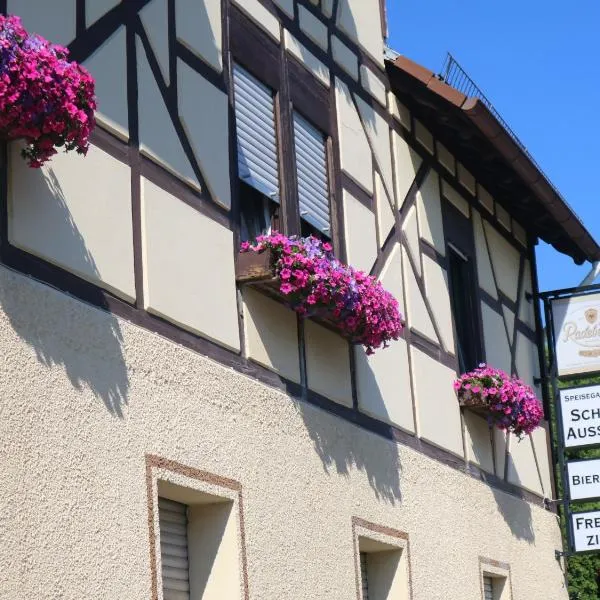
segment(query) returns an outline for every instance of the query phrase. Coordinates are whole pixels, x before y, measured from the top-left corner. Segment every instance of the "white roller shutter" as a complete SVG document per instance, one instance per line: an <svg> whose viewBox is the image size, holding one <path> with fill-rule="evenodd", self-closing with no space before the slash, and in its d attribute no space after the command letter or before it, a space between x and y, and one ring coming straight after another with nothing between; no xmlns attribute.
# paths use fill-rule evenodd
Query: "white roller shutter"
<svg viewBox="0 0 600 600"><path fill-rule="evenodd" d="M278 164L274 101L272 90L263 84L247 71L238 65L234 65L233 71L239 178L273 200L279 203L279 185Z"/></svg>
<svg viewBox="0 0 600 600"><path fill-rule="evenodd" d="M293 115L294 129L294 139L300 216L314 227L329 236L331 235L330 227L329 190L327 171L326 140L324 135L316 128L299 114L295 111Z"/></svg>
<svg viewBox="0 0 600 600"><path fill-rule="evenodd" d="M361 551L360 556L361 585L362 589L362 600L369 600L368 579L368 571L367 554Z"/></svg>
<svg viewBox="0 0 600 600"><path fill-rule="evenodd" d="M484 600L494 600L494 592L493 579L485 575L483 579L484 591Z"/></svg>
<svg viewBox="0 0 600 600"><path fill-rule="evenodd" d="M189 600L190 596L188 555L187 520L187 506L167 499L159 498L159 517L163 596L164 600Z"/></svg>

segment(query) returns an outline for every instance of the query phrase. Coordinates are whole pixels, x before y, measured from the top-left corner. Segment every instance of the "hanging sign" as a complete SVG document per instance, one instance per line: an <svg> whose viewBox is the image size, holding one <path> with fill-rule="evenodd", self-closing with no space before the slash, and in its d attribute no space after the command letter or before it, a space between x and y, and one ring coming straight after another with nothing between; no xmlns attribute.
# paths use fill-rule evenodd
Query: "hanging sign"
<svg viewBox="0 0 600 600"><path fill-rule="evenodd" d="M552 306L556 357L559 376L590 373L600 371L600 293L557 299L552 301Z"/></svg>
<svg viewBox="0 0 600 600"><path fill-rule="evenodd" d="M584 460L572 461L567 463L568 482L569 496L571 500L583 500L587 499L600 498L600 459Z"/></svg>
<svg viewBox="0 0 600 600"><path fill-rule="evenodd" d="M589 511L591 512L572 513L571 518L573 537L573 548L575 552L583 552L596 550L600 550L600 511Z"/></svg>
<svg viewBox="0 0 600 600"><path fill-rule="evenodd" d="M594 445L600 445L600 385L593 385L562 389L559 392L560 398L565 448L573 448Z"/></svg>

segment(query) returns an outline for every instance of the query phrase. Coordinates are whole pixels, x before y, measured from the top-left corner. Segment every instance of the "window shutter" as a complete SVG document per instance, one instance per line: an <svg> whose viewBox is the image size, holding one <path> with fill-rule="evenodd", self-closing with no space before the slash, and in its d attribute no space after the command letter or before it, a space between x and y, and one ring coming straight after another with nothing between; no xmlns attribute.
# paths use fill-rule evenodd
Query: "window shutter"
<svg viewBox="0 0 600 600"><path fill-rule="evenodd" d="M484 591L484 600L494 600L493 578L489 577L485 575L483 579Z"/></svg>
<svg viewBox="0 0 600 600"><path fill-rule="evenodd" d="M298 113L294 112L293 116L295 152L300 216L314 227L329 236L330 231L329 187L327 173L327 164L325 136Z"/></svg>
<svg viewBox="0 0 600 600"><path fill-rule="evenodd" d="M369 600L368 580L367 565L367 554L361 551L360 556L360 564L361 578L362 596L362 600Z"/></svg>
<svg viewBox="0 0 600 600"><path fill-rule="evenodd" d="M272 91L239 65L234 65L233 71L239 178L273 200L279 203L279 184L274 102Z"/></svg>
<svg viewBox="0 0 600 600"><path fill-rule="evenodd" d="M159 497L159 519L163 593L164 600L190 600L187 527L188 526L186 505Z"/></svg>

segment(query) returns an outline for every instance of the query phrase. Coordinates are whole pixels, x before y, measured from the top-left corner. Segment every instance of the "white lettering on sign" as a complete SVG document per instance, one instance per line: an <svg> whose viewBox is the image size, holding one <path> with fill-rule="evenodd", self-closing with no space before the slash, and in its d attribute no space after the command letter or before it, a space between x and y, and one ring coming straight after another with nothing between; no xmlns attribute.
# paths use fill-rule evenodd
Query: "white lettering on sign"
<svg viewBox="0 0 600 600"><path fill-rule="evenodd" d="M591 460L585 460L569 462L567 466L569 488L570 500L580 500L600 497L600 459L593 459Z"/></svg>
<svg viewBox="0 0 600 600"><path fill-rule="evenodd" d="M575 513L571 515L573 535L574 547L575 552L583 552L596 550L600 550L600 511L590 511L592 512Z"/></svg>
<svg viewBox="0 0 600 600"><path fill-rule="evenodd" d="M559 375L579 374L600 371L600 294L589 294L589 295L558 299L552 302L554 327L555 349Z"/></svg>
<svg viewBox="0 0 600 600"><path fill-rule="evenodd" d="M565 447L572 448L593 445L600 445L600 385L572 388L560 390L560 398Z"/></svg>

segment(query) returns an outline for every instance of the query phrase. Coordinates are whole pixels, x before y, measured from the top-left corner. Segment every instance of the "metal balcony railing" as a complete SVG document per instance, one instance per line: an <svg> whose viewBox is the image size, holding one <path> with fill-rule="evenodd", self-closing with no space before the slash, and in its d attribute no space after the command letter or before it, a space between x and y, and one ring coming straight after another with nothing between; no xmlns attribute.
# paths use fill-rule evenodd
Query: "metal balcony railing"
<svg viewBox="0 0 600 600"><path fill-rule="evenodd" d="M448 52L443 67L440 77L447 84L456 89L468 97L475 97L482 101L503 127L510 136L535 164L539 167L525 146L495 108L491 102L483 92L470 77L454 57Z"/></svg>
<svg viewBox="0 0 600 600"><path fill-rule="evenodd" d="M456 89L468 97L475 97L485 104L486 106L504 128L507 133L527 156L535 166L550 184L558 196L566 203L559 191L541 167L529 152L526 147L502 117L484 93L475 83L452 55L448 52L447 54L442 71L439 75L440 79L452 87Z"/></svg>
<svg viewBox="0 0 600 600"><path fill-rule="evenodd" d="M479 98L496 118L508 134L527 156L549 183L557 194L562 198L561 194L544 171L533 157L525 145L502 117L502 116L496 109L489 99L461 66L459 62L448 52L444 62L444 66L440 75L440 79L458 91L471 98Z"/></svg>

